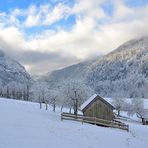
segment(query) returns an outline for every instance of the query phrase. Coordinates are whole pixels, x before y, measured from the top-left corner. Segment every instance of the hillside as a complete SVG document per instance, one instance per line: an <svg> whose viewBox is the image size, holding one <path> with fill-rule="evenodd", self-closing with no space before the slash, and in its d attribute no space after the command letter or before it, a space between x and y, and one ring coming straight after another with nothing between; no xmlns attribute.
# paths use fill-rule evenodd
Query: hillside
<svg viewBox="0 0 148 148"><path fill-rule="evenodd" d="M84 74L88 69L88 65L92 64L91 63L90 61L86 61L86 62L79 63L74 65L72 65L63 69L57 70L50 73L45 76L41 77L42 82L43 81L45 81L52 87L54 86L55 88L57 84L65 80L69 80L74 78L75 79L79 79L83 80L84 78Z"/></svg>
<svg viewBox="0 0 148 148"><path fill-rule="evenodd" d="M124 131L117 129L106 128L88 124L82 124L78 122L70 121L60 121L60 112L58 111L55 113L49 110L47 111L43 108L41 111L39 108L39 104L13 100L0 98L0 114L1 118L0 127L0 148L14 148L18 147L23 148L33 148L31 147L40 148L45 148L49 147L56 148L62 147L63 148L98 148L98 146L102 148L106 147L115 148L113 147L127 148L125 147L132 148L140 148L138 147L146 148L148 144L148 130L147 126L140 125L139 123L128 123L130 127L130 132Z"/></svg>
<svg viewBox="0 0 148 148"><path fill-rule="evenodd" d="M97 93L105 97L139 97L148 98L148 93L146 89L148 85L148 37L142 37L144 38L136 39L132 40L125 43L116 49L112 52L102 57L100 57L90 61L80 63L51 73L47 76L43 78L46 82L50 82L49 85L53 86L61 81L73 78L74 79L78 79L78 78L82 80L94 89L95 89L96 93Z"/></svg>
<svg viewBox="0 0 148 148"><path fill-rule="evenodd" d="M27 82L31 79L30 76L22 65L16 61L12 59L6 55L5 54L1 49L0 52L0 84L3 85L8 85L10 83L17 83L24 84L29 83Z"/></svg>
<svg viewBox="0 0 148 148"><path fill-rule="evenodd" d="M90 84L94 87L97 92L103 95L112 96L136 97L147 97L148 95L146 90L148 83L148 37L143 38L130 41L122 45L114 51L109 54L105 56L100 60L98 60L91 65L91 71L88 79Z"/></svg>

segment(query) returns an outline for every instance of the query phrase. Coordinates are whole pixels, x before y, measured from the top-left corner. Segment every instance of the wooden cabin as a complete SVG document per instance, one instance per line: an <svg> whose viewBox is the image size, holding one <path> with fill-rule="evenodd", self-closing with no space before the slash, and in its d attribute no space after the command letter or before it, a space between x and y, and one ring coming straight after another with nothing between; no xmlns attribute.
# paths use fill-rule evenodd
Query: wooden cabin
<svg viewBox="0 0 148 148"><path fill-rule="evenodd" d="M84 116L90 117L94 117L102 119L111 121L112 119L113 121L114 117L113 111L115 108L108 102L104 99L98 95L94 94L96 95L94 95L91 97L85 102L81 105L81 109L83 113Z"/></svg>

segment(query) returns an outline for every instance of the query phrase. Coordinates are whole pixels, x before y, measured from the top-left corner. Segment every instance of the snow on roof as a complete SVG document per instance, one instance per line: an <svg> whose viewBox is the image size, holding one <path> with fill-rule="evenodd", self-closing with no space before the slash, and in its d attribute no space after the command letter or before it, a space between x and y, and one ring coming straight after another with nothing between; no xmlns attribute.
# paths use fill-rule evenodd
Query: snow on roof
<svg viewBox="0 0 148 148"><path fill-rule="evenodd" d="M105 100L113 106L114 106L112 98L102 98Z"/></svg>
<svg viewBox="0 0 148 148"><path fill-rule="evenodd" d="M97 94L95 94L92 96L86 101L81 105L80 109L82 110L92 101L93 101L94 98L97 97Z"/></svg>

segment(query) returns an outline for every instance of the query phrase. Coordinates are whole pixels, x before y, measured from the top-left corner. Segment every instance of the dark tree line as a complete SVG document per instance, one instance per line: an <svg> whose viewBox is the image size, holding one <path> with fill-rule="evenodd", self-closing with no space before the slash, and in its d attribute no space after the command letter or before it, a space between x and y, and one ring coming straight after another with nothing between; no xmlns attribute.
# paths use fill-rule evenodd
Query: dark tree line
<svg viewBox="0 0 148 148"><path fill-rule="evenodd" d="M29 101L30 95L29 85L17 86L17 88L14 84L14 86L10 86L6 85L7 86L1 86L0 89L0 97L9 98L11 98L19 100L24 100Z"/></svg>

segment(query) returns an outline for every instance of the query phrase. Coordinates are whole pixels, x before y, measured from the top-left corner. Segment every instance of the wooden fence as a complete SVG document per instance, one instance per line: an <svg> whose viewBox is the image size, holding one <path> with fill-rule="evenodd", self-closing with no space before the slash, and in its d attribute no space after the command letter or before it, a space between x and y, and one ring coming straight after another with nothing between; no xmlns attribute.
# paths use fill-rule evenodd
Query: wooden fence
<svg viewBox="0 0 148 148"><path fill-rule="evenodd" d="M108 127L117 128L129 131L129 126L125 124L120 121L115 120L111 121L106 120L97 118L95 117L88 117L81 115L77 115L77 116L73 114L67 113L61 113L61 120L65 119L66 120L72 120L82 122L83 125L83 123L87 123L103 126Z"/></svg>

